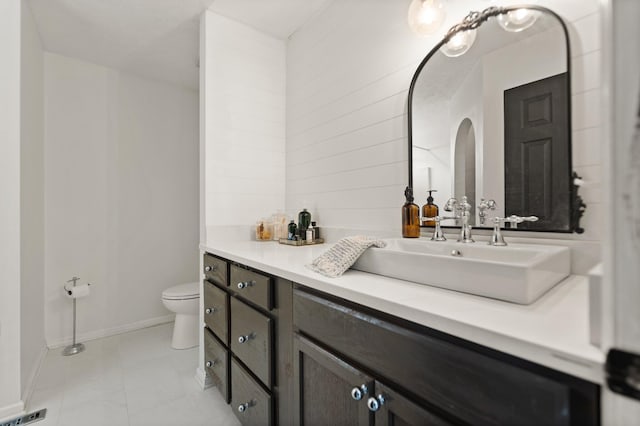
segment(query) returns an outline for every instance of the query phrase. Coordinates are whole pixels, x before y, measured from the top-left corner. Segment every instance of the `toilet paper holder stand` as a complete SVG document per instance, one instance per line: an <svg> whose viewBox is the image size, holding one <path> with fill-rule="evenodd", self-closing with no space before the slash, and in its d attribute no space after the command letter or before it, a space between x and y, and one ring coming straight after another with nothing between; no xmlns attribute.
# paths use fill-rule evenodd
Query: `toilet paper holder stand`
<svg viewBox="0 0 640 426"><path fill-rule="evenodd" d="M81 343L76 343L76 299L74 296L73 301L73 337L72 344L64 348L61 355L67 356L74 355L83 352L85 349L85 345ZM76 287L76 283L80 278L75 276L66 283L74 283L72 288ZM64 291L70 296L72 295L72 291L68 289L66 285L64 287Z"/></svg>

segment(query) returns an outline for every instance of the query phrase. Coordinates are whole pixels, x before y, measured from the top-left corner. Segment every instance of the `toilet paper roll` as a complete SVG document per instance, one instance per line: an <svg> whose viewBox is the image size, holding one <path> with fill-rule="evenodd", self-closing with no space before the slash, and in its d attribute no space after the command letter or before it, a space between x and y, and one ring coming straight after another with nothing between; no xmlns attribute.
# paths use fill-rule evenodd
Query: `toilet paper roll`
<svg viewBox="0 0 640 426"><path fill-rule="evenodd" d="M65 285L64 289L66 294L68 298L74 298L72 299L81 298L87 296L90 292L90 284L85 284L83 285L78 285L74 287Z"/></svg>

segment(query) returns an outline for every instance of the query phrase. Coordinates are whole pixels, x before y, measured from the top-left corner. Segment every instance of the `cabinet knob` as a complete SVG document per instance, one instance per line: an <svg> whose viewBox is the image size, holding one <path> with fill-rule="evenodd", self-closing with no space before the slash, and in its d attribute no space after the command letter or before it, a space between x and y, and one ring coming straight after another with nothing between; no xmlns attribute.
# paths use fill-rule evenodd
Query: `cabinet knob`
<svg viewBox="0 0 640 426"><path fill-rule="evenodd" d="M238 412L242 413L249 409L250 408L250 404L248 403L243 403L238 406Z"/></svg>
<svg viewBox="0 0 640 426"><path fill-rule="evenodd" d="M210 272L217 268L217 266L215 265L211 266L213 265L207 265L207 267L206 265L204 269L206 273L207 272Z"/></svg>
<svg viewBox="0 0 640 426"><path fill-rule="evenodd" d="M248 334L250 335L242 335L238 337L238 341L241 345L242 344L248 341L252 336L252 334Z"/></svg>
<svg viewBox="0 0 640 426"><path fill-rule="evenodd" d="M211 314L215 312L215 308L211 307L212 308L206 308L205 310L205 314Z"/></svg>
<svg viewBox="0 0 640 426"><path fill-rule="evenodd" d="M239 282L237 285L238 289L244 289L246 288L254 285L254 282L252 281L246 281L244 282Z"/></svg>
<svg viewBox="0 0 640 426"><path fill-rule="evenodd" d="M376 397L370 397L367 401L367 406L370 411L375 412L379 410L380 408L386 401L383 395L381 394L380 394Z"/></svg>
<svg viewBox="0 0 640 426"><path fill-rule="evenodd" d="M362 397L368 393L368 389L366 385L364 384L363 384L358 387L354 387L351 391L351 396L354 400L358 401L362 399Z"/></svg>
<svg viewBox="0 0 640 426"><path fill-rule="evenodd" d="M207 361L205 365L210 368L214 366L215 365L215 361Z"/></svg>

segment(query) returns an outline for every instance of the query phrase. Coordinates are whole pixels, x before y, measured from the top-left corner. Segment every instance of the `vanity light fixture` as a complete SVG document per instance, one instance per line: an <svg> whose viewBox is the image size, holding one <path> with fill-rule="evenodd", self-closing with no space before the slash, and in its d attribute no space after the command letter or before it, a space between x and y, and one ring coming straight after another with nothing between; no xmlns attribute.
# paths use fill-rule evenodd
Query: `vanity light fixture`
<svg viewBox="0 0 640 426"><path fill-rule="evenodd" d="M442 53L449 57L455 57L460 56L467 52L470 49L474 42L476 37L476 29L470 29L472 30L460 31L452 35L448 42L444 44L441 48Z"/></svg>
<svg viewBox="0 0 640 426"><path fill-rule="evenodd" d="M448 57L455 57L460 56L467 52L472 46L476 37L476 30L482 23L488 19L491 13L497 10L495 6L480 12L472 11L459 23L450 28L443 41L440 51Z"/></svg>
<svg viewBox="0 0 640 426"><path fill-rule="evenodd" d="M497 20L499 24L505 31L512 32L520 32L532 26L538 18L540 12L525 8L521 8L504 13L497 16Z"/></svg>
<svg viewBox="0 0 640 426"><path fill-rule="evenodd" d="M433 34L441 27L445 19L446 14L441 0L412 0L408 12L408 18L409 26L415 34L422 36Z"/></svg>
<svg viewBox="0 0 640 426"><path fill-rule="evenodd" d="M456 57L465 53L470 49L474 42L476 37L476 28L492 16L496 16L499 24L505 31L512 32L520 32L532 26L538 18L540 12L529 8L519 8L511 10L493 6L486 9L481 12L473 11L468 14L460 23L454 26L448 31L446 35L440 51L447 56L452 57Z"/></svg>

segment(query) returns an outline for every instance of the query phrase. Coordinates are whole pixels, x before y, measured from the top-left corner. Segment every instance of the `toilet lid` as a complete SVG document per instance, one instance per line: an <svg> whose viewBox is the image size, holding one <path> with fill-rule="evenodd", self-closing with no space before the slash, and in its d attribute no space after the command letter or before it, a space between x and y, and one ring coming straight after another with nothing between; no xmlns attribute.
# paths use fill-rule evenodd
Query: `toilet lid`
<svg viewBox="0 0 640 426"><path fill-rule="evenodd" d="M189 283L177 285L169 288L163 291L162 296L163 299L190 299L199 297L199 282L192 282L194 283Z"/></svg>

